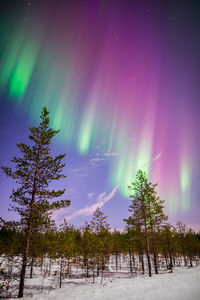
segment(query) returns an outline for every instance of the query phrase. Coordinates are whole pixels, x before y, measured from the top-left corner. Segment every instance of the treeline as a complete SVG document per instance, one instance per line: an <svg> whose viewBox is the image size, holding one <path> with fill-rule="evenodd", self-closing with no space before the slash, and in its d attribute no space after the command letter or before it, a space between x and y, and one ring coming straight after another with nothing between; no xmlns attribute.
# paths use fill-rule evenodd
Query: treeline
<svg viewBox="0 0 200 300"><path fill-rule="evenodd" d="M127 226L123 232L117 230L111 231L106 217L102 211L97 209L94 214L91 223L86 223L81 229L65 223L58 228L55 227L48 230L44 233L39 233L32 235L30 242L30 248L27 265L29 269L28 277L32 278L34 273L33 270L38 264L42 266L44 257L49 259L48 267L45 272L45 276L52 276L51 263L57 259L59 263L59 271L57 275L59 278L59 285L61 288L63 276L73 276L73 268L79 268L85 277L93 277L93 282L97 276L103 277L111 257L114 257L115 265L113 272L120 270L120 257L127 256L128 260L128 271L131 274L144 274L149 271L149 265L145 263L147 254L145 231ZM199 264L200 256L200 234L195 232L190 228L188 229L185 224L178 222L176 227L166 223L160 227L158 231L154 232L154 236L149 236L149 250L150 264L154 265L154 274L164 270L172 272L174 266L183 266L192 267ZM26 242L26 233L19 225L13 222L4 222L1 218L0 239L0 246L2 258L1 263L1 276L4 277L4 284L9 285L9 279L20 275L15 267L17 256L19 266ZM155 243L156 245L156 257L155 254Z"/></svg>

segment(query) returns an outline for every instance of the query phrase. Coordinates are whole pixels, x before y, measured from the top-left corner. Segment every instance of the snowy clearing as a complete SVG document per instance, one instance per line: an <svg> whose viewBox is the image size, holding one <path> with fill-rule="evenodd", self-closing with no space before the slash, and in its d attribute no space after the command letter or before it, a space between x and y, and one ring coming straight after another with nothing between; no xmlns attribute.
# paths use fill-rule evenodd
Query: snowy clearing
<svg viewBox="0 0 200 300"><path fill-rule="evenodd" d="M96 280L95 284L87 283L83 281L78 284L74 284L72 283L60 289L55 290L46 295L35 295L32 297L26 297L23 299L30 299L45 300L49 299L64 300L70 299L71 300L92 300L107 299L140 300L149 299L163 300L167 299L174 300L200 300L200 266L193 268L175 268L173 274L167 273L155 275L151 278L146 275L133 278L105 278L102 284Z"/></svg>

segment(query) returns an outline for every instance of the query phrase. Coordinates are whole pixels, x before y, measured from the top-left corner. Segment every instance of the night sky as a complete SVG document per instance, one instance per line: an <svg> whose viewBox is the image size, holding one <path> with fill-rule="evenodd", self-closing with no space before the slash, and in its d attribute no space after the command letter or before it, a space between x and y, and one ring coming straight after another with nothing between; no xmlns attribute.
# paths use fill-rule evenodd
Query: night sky
<svg viewBox="0 0 200 300"><path fill-rule="evenodd" d="M24 1L20 0L10 1L0 1L0 138L1 146L0 165L11 166L10 158L19 153L15 143L28 141L28 126L37 126L41 109L45 104L51 112L50 116L52 128L62 130L53 140L52 149L53 154L66 153L66 179L56 184L57 187L66 187L66 198L71 200L71 207L54 214L58 224L65 218L70 223L79 226L89 219L98 206L105 212L112 227L123 228L123 219L129 215L128 208L130 203L127 186L134 179L136 172L139 168L147 172L150 181L158 183L158 189L161 199L165 200L165 208L171 222L182 221L196 229L200 229L200 170L199 166L200 156L200 1L182 0L152 0L82 0L78 1L56 0ZM11 191L14 185L13 180L8 178L0 171L0 194L1 216L7 220L18 217L12 212L8 212Z"/></svg>

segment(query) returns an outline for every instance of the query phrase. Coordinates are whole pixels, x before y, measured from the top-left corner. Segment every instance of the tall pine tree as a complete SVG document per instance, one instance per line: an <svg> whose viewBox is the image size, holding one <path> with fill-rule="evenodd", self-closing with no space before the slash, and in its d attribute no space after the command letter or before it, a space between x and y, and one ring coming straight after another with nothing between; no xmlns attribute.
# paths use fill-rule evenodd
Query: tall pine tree
<svg viewBox="0 0 200 300"><path fill-rule="evenodd" d="M151 270L150 247L150 242L152 242L152 247L154 258L155 273L158 273L157 262L156 239L156 231L160 228L161 224L167 220L167 216L163 213L164 203L157 195L156 188L157 184L153 184L147 181L146 175L143 171L139 170L136 175L136 179L129 187L130 192L131 204L128 210L133 214L125 221L129 226L133 226L136 230L138 227L140 231L144 233L145 241L145 245L149 272L149 276L151 276Z"/></svg>
<svg viewBox="0 0 200 300"><path fill-rule="evenodd" d="M33 144L32 146L21 143L17 145L22 155L21 157L14 157L11 161L16 164L15 171L7 167L1 167L4 172L18 183L19 187L13 190L11 197L12 201L12 210L18 212L21 218L21 222L25 228L26 236L22 264L18 297L23 297L25 275L31 238L34 232L45 231L45 228L51 224L51 220L50 217L53 210L63 208L69 206L70 202L69 200L48 201L54 198L61 196L65 193L65 189L56 191L49 189L49 185L52 181L61 179L67 177L62 174L62 170L65 165L61 160L66 156L64 154L53 157L51 155L51 149L50 147L51 139L60 131L49 128L49 113L46 107L43 107L40 117L41 119L39 126L29 128L31 133L29 137Z"/></svg>

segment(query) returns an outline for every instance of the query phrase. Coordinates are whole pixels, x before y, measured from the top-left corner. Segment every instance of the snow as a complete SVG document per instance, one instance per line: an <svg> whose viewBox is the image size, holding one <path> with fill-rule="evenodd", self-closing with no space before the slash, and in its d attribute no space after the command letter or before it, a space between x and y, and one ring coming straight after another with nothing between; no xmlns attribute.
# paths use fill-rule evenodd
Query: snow
<svg viewBox="0 0 200 300"><path fill-rule="evenodd" d="M107 300L130 300L164 300L168 299L173 300L200 300L200 266L193 268L188 268L180 267L174 269L174 273L166 273L154 275L150 278L146 275L129 278L104 278L102 282L100 278L96 279L94 285L91 281L86 282L86 280L77 280L70 283L66 283L63 288L52 291L46 295L40 294L35 295L32 297L24 297L25 300L31 299L44 300L98 300L102 299Z"/></svg>

